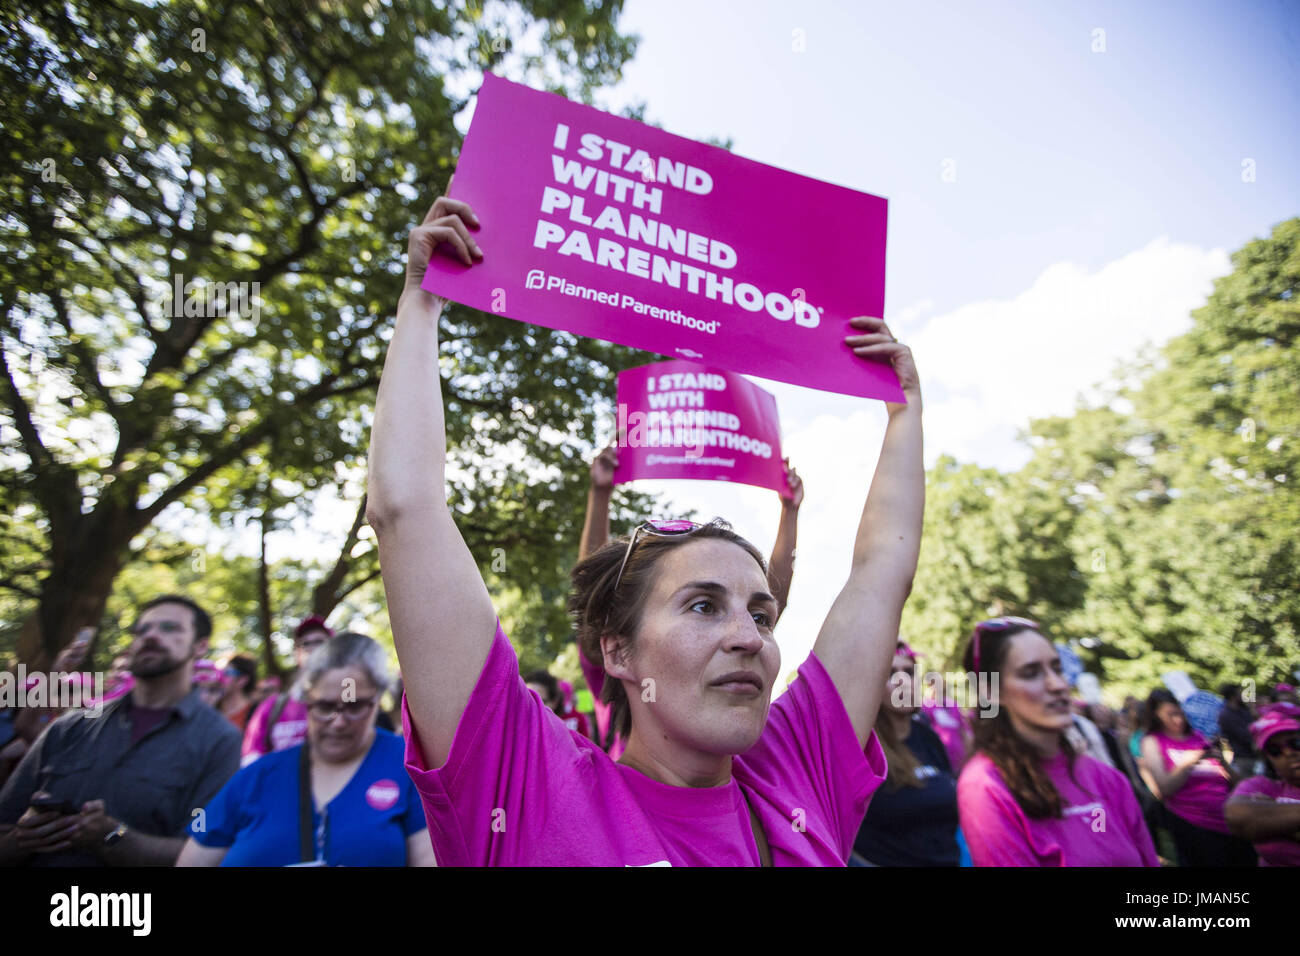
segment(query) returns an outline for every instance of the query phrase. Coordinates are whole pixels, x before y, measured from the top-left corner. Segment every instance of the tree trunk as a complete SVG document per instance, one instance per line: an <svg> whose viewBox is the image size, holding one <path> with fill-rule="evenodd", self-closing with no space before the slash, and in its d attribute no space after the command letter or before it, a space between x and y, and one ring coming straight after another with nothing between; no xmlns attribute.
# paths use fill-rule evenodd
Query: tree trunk
<svg viewBox="0 0 1300 956"><path fill-rule="evenodd" d="M351 554L359 539L359 532L365 521L367 498L364 494L361 499L349 532L340 550L339 556L330 572L312 590L312 613L326 619L343 599L355 586L345 589L343 585L352 566L353 560Z"/></svg>
<svg viewBox="0 0 1300 956"><path fill-rule="evenodd" d="M17 659L34 669L48 669L60 651L71 642L80 628L90 626L99 629L114 579L123 566L134 532L131 510L105 499L91 514L69 514L63 526L70 531L66 546L51 548L51 571L42 582L38 606L22 624L17 643Z"/></svg>

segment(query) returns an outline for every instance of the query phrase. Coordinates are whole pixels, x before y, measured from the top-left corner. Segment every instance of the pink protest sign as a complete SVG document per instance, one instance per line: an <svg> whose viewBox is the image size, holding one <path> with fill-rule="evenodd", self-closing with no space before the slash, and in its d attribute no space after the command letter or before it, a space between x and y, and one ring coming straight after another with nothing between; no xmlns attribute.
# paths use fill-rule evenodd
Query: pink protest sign
<svg viewBox="0 0 1300 956"><path fill-rule="evenodd" d="M682 361L670 361L621 371L617 379L619 464L614 474L615 484L643 478L719 480L743 483L784 492L787 488L781 458L779 425L775 397L738 374Z"/></svg>
<svg viewBox="0 0 1300 956"><path fill-rule="evenodd" d="M431 259L422 288L484 311L556 329L812 388L902 402L902 391L889 364L858 358L843 342L851 316L883 314L887 200L791 173L486 74L450 193L472 205L482 224L476 235L484 260L470 268L444 254Z"/></svg>

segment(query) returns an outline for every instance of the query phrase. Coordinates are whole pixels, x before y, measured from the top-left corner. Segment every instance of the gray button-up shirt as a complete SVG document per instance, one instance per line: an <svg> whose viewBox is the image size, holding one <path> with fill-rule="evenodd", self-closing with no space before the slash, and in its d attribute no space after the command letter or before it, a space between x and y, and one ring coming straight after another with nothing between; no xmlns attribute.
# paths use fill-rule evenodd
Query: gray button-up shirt
<svg viewBox="0 0 1300 956"><path fill-rule="evenodd" d="M108 815L143 833L167 837L184 836L196 810L204 807L239 768L241 735L230 722L191 691L156 728L131 745L131 693L105 706L98 716L86 709L66 713L51 724L27 753L0 792L0 823L15 823L26 810L33 793L39 790L80 805L89 800L103 799ZM32 866L103 865L98 856L77 851L34 855L28 860Z"/></svg>

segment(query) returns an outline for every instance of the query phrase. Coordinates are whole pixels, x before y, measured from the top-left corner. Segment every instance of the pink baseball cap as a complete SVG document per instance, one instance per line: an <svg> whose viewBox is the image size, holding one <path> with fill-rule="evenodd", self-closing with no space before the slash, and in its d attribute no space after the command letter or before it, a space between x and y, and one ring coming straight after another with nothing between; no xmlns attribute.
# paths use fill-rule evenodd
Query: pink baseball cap
<svg viewBox="0 0 1300 956"><path fill-rule="evenodd" d="M331 637L334 636L334 630L327 626L324 618L318 615L313 615L306 618L299 624L295 630L295 640L299 639L305 634L314 631L322 631Z"/></svg>
<svg viewBox="0 0 1300 956"><path fill-rule="evenodd" d="M1260 718L1249 726L1254 746L1257 751L1262 751L1270 737L1278 733L1290 731L1300 731L1300 706L1284 702L1267 706L1262 709Z"/></svg>

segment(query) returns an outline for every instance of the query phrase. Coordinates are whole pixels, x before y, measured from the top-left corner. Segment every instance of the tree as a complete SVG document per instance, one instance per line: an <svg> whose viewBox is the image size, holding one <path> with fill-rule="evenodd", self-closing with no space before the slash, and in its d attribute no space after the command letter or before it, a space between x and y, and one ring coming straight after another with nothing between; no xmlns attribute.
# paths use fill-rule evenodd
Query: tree
<svg viewBox="0 0 1300 956"><path fill-rule="evenodd" d="M1055 639L1081 641L1087 664L1113 688L1143 694L1170 669L1186 670L1201 687L1249 680L1258 685L1287 678L1300 660L1300 496L1296 484L1300 453L1300 347L1300 219L1288 220L1233 255L1234 272L1218 281L1206 305L1193 313L1193 327L1158 352L1119 369L1102 404L1031 423L1032 460L1011 476L943 459L928 473L928 510L921 562L904 624L905 632L953 663L969 628L986 613L1025 613L1043 622Z"/></svg>
<svg viewBox="0 0 1300 956"><path fill-rule="evenodd" d="M165 513L191 506L214 517L248 506L251 490L278 481L282 501L306 494L359 468L382 349L402 280L401 253L409 227L446 182L460 138L452 120L466 104L449 90L471 87L475 70L502 64L535 84L583 98L617 78L635 43L615 30L621 3L590 8L579 0L517 0L511 3L227 2L181 6L132 3L29 3L0 14L0 74L9 94L0 106L7 214L0 225L0 457L6 469L0 482L0 580L8 610L24 614L18 654L33 663L49 659L82 625L99 623L118 572L148 545L144 533ZM516 566L534 573L523 589L554 586L558 565L544 563L577 534L567 498L580 482L580 459L592 440L591 414L619 366L640 359L634 352L452 307L443 318L449 443L465 459L485 466L452 482L472 550L486 556L493 547L513 548ZM487 502L524 487L531 498L530 521ZM489 466L508 442L517 452L507 465ZM539 469L562 472L540 485L525 478Z"/></svg>

